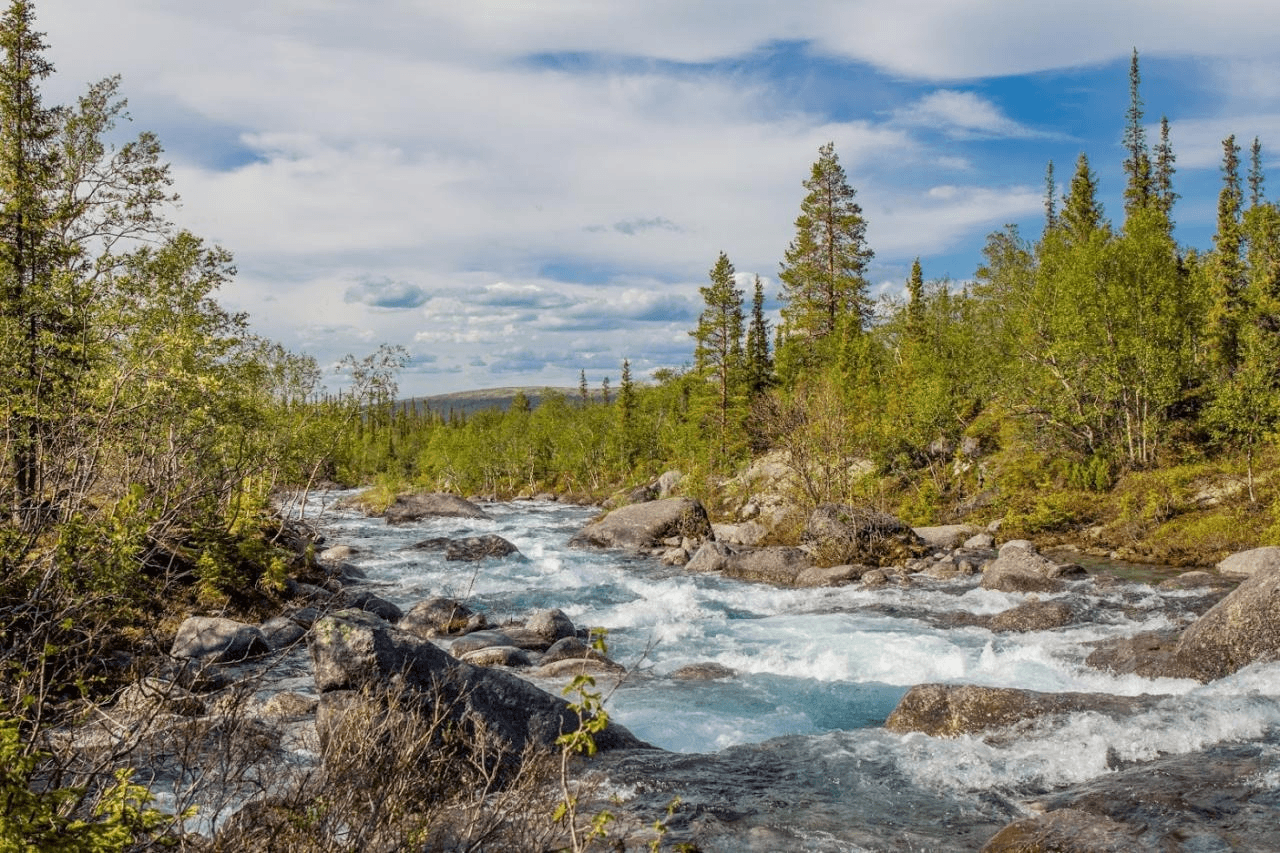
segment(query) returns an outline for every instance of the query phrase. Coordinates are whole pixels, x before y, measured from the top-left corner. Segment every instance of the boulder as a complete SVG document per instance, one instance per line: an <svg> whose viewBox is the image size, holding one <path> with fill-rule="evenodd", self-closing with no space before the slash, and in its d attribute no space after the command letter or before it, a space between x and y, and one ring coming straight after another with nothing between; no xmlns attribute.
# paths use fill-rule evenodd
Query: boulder
<svg viewBox="0 0 1280 853"><path fill-rule="evenodd" d="M876 588L884 586L888 584L888 575L883 569L873 569L862 575L860 580L865 587L872 588Z"/></svg>
<svg viewBox="0 0 1280 853"><path fill-rule="evenodd" d="M761 525L751 520L737 524L712 524L715 541L733 545L758 546L763 542L767 534L767 530Z"/></svg>
<svg viewBox="0 0 1280 853"><path fill-rule="evenodd" d="M658 497L663 499L671 497L679 486L684 476L680 471L672 470L668 470L659 477L656 483L658 491Z"/></svg>
<svg viewBox="0 0 1280 853"><path fill-rule="evenodd" d="M1083 574L1083 569L1073 565L1061 565L1039 554L1030 543L1023 540L1014 540L1004 544L999 551L999 556L984 568L982 584L983 588L1008 592L1053 592L1063 588L1061 578Z"/></svg>
<svg viewBox="0 0 1280 853"><path fill-rule="evenodd" d="M357 608L376 615L390 622L398 622L403 616L403 611L395 604L386 600L367 590L345 590L338 596L342 607Z"/></svg>
<svg viewBox="0 0 1280 853"><path fill-rule="evenodd" d="M1004 728L1026 720L1048 715L1091 711L1113 716L1130 716L1166 697L1156 696L1126 697L1107 694L1067 693L1044 693L1027 690L970 685L921 684L911 688L885 722L885 728L898 733L919 732L933 736L950 737Z"/></svg>
<svg viewBox="0 0 1280 853"><path fill-rule="evenodd" d="M722 571L732 557L737 554L740 549L731 546L723 542L717 540L704 542L692 556L685 566L688 571L701 573Z"/></svg>
<svg viewBox="0 0 1280 853"><path fill-rule="evenodd" d="M661 546L664 540L674 536L699 540L707 538L712 532L705 508L699 501L689 498L670 498L620 507L604 517L590 524L569 541L573 546L613 548L642 551Z"/></svg>
<svg viewBox="0 0 1280 853"><path fill-rule="evenodd" d="M719 569L724 576L750 581L767 583L779 586L796 586L798 577L806 570L813 568L813 561L807 552L799 548L787 546L772 546L763 548L739 550L731 554Z"/></svg>
<svg viewBox="0 0 1280 853"><path fill-rule="evenodd" d="M188 717L200 716L206 713L206 703L192 692L174 683L155 678L145 678L126 687L117 698L114 708L115 712L131 718L143 718L161 714L170 714Z"/></svg>
<svg viewBox="0 0 1280 853"><path fill-rule="evenodd" d="M171 657L197 659L212 663L221 663L239 661L269 653L271 648L261 630L256 626L218 617L197 617L187 618L180 626L170 651Z"/></svg>
<svg viewBox="0 0 1280 853"><path fill-rule="evenodd" d="M307 629L288 616L277 616L262 623L259 628L271 649L276 651L290 647L302 639L305 635Z"/></svg>
<svg viewBox="0 0 1280 853"><path fill-rule="evenodd" d="M358 550L352 546L343 544L339 544L328 548L321 552L317 557L320 562L329 563L341 563L349 560L354 556L358 554Z"/></svg>
<svg viewBox="0 0 1280 853"><path fill-rule="evenodd" d="M489 557L500 558L520 553L515 545L502 537L492 534L487 534L482 536L458 538L439 537L421 541L411 546L414 550L444 551L446 561L464 561L475 562Z"/></svg>
<svg viewBox="0 0 1280 853"><path fill-rule="evenodd" d="M934 548L947 549L954 549L958 544L977 533L977 529L970 525L964 524L952 525L930 526L912 528L913 532L928 545Z"/></svg>
<svg viewBox="0 0 1280 853"><path fill-rule="evenodd" d="M1186 674L1203 681L1213 680L1232 673L1252 663L1280 660L1280 569L1264 569L1253 575L1182 632L1174 652L1179 666Z"/></svg>
<svg viewBox="0 0 1280 853"><path fill-rule="evenodd" d="M580 721L566 702L505 671L480 668L458 661L431 643L361 611L344 610L326 617L315 624L309 639L315 682L323 696L335 691L378 691L394 681L406 692L405 699L417 702L428 716L437 711L467 726L480 726L501 739L518 756L529 744L553 750L561 733L575 731ZM593 737L599 749L649 747L621 726L611 725Z"/></svg>
<svg viewBox="0 0 1280 853"><path fill-rule="evenodd" d="M736 671L726 666L713 662L704 662L686 665L675 670L670 674L671 679L686 681L706 681L730 678L736 676Z"/></svg>
<svg viewBox="0 0 1280 853"><path fill-rule="evenodd" d="M994 615L989 624L990 630L997 632L1023 632L1049 630L1066 626L1075 621L1076 617L1075 611L1070 605L1060 601L1046 601L1032 600Z"/></svg>
<svg viewBox="0 0 1280 853"><path fill-rule="evenodd" d="M276 718L293 718L310 716L316 712L318 704L318 698L295 692L287 691L274 694L264 702L261 708L261 716Z"/></svg>
<svg viewBox="0 0 1280 853"><path fill-rule="evenodd" d="M1218 563L1216 568L1219 574L1236 577L1251 577L1261 572L1272 571L1280 569L1280 546L1266 546L1232 554Z"/></svg>
<svg viewBox="0 0 1280 853"><path fill-rule="evenodd" d="M1146 678L1173 677L1177 669L1174 662L1174 652L1178 639L1178 632L1173 631L1145 632L1129 637L1100 641L1093 644L1095 648L1086 659L1087 665L1119 675L1134 674Z"/></svg>
<svg viewBox="0 0 1280 853"><path fill-rule="evenodd" d="M580 674L608 676L618 676L625 673L625 668L612 660L591 658L572 658L544 663L533 670L529 674L535 677L553 679L563 678L569 676L576 676Z"/></svg>
<svg viewBox="0 0 1280 853"><path fill-rule="evenodd" d="M979 532L970 537L963 542L961 547L966 550L988 550L994 548L995 544L995 539L992 534L985 532Z"/></svg>
<svg viewBox="0 0 1280 853"><path fill-rule="evenodd" d="M810 513L801 540L810 547L816 562L821 565L860 564L880 567L903 561L925 552L927 547L922 539L906 524L892 515L864 508L856 508L834 503L821 504Z"/></svg>
<svg viewBox="0 0 1280 853"><path fill-rule="evenodd" d="M457 657L461 657L471 652L487 648L503 646L517 646L515 641L507 632L496 630L480 630L468 634L454 641L450 648L450 653Z"/></svg>
<svg viewBox="0 0 1280 853"><path fill-rule="evenodd" d="M807 588L844 586L859 581L872 568L862 565L841 565L827 568L811 567L802 569L796 576L794 582L794 586Z"/></svg>
<svg viewBox="0 0 1280 853"><path fill-rule="evenodd" d="M454 495L442 493L400 495L382 514L389 524L400 524L412 522L431 517L469 518L474 519L491 519L490 515L470 501Z"/></svg>
<svg viewBox="0 0 1280 853"><path fill-rule="evenodd" d="M558 608L536 611L526 622L525 628L545 640L549 646L564 638L576 637L576 628L570 619Z"/></svg>
<svg viewBox="0 0 1280 853"><path fill-rule="evenodd" d="M548 648L543 657L543 663L552 663L560 660L590 658L598 660L607 660L604 656L578 636L565 636Z"/></svg>
<svg viewBox="0 0 1280 853"><path fill-rule="evenodd" d="M418 602L397 623L400 628L425 639L435 637L461 634L474 629L470 626L476 618L483 621L483 614L476 614L464 604L453 599L440 597L435 597Z"/></svg>

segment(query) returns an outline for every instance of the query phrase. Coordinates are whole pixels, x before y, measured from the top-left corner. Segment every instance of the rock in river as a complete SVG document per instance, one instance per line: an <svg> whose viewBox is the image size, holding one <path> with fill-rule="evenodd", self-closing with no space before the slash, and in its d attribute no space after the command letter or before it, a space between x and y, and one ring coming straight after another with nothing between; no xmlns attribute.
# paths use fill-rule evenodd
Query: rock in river
<svg viewBox="0 0 1280 853"><path fill-rule="evenodd" d="M680 497L623 506L587 526L571 540L571 545L626 549L640 551L662 546L665 539L676 537L700 540L711 535L711 527L705 508L698 500Z"/></svg>

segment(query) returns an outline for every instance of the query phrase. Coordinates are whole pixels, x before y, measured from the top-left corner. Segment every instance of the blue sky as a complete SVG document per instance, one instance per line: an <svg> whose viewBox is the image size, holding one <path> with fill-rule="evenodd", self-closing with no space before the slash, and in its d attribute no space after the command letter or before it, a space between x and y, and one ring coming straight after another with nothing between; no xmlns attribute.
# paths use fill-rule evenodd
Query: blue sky
<svg viewBox="0 0 1280 853"><path fill-rule="evenodd" d="M119 72L136 130L159 133L184 202L174 220L233 251L241 274L222 292L225 305L249 312L258 331L327 365L385 342L404 345L414 359L400 379L402 393L416 395L506 385L576 385L580 369L596 385L629 358L636 376L689 362L701 287L721 250L732 259L746 288L759 273L771 298L816 149L832 140L868 221L873 292L897 295L917 255L928 278L969 279L987 234L1008 222L1038 232L1047 160L1065 185L1080 152L1089 154L1109 217L1119 218L1128 61L1135 46L1141 57L1146 118L1151 130L1167 114L1177 161L1177 236L1185 245L1207 248L1212 232L1223 137L1262 138L1265 165L1280 159L1280 6L1259 0L1082 0L1070 4L1020 0L791 0L616 0L228 0L202 4L162 0L37 0L37 16L59 73L45 87L48 101L69 102L91 81Z"/></svg>

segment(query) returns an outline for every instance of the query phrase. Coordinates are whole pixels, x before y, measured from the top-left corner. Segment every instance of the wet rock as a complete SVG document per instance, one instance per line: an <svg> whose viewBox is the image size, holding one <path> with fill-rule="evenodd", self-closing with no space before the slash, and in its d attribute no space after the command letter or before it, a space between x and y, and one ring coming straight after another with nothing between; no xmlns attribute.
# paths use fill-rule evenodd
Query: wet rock
<svg viewBox="0 0 1280 853"><path fill-rule="evenodd" d="M395 604L386 600L367 590L345 590L338 596L342 606L349 608L355 608L372 613L389 622L398 622L403 616L403 611Z"/></svg>
<svg viewBox="0 0 1280 853"><path fill-rule="evenodd" d="M400 628L425 639L435 637L461 634L471 630L471 620L478 616L483 622L483 615L475 613L464 604L453 599L440 597L434 597L416 603L397 623Z"/></svg>
<svg viewBox="0 0 1280 853"><path fill-rule="evenodd" d="M1156 587L1162 590L1182 590L1221 587L1225 585L1229 587L1237 582L1235 578L1228 578L1205 571L1188 571L1162 581Z"/></svg>
<svg viewBox="0 0 1280 853"><path fill-rule="evenodd" d="M419 702L427 715L436 710L462 722L477 722L502 739L518 755L529 743L551 749L562 732L576 730L578 719L565 702L502 670L483 669L458 661L433 644L361 611L345 610L316 622L309 641L317 687L324 696L332 692L385 688L394 679L407 692L406 699ZM599 749L647 747L623 727L611 725L594 737Z"/></svg>
<svg viewBox="0 0 1280 853"><path fill-rule="evenodd" d="M1145 632L1130 637L1094 642L1095 649L1086 659L1087 665L1120 675L1134 674L1147 678L1163 677L1174 672L1174 653L1178 637L1178 631Z"/></svg>
<svg viewBox="0 0 1280 853"><path fill-rule="evenodd" d="M1256 851L1280 849L1280 824L1275 819L1280 800L1276 787L1259 782L1280 772L1280 755L1273 748L1250 744L1223 744L1202 751L1162 758L1109 773L1043 798L1033 806L1046 812L1046 816L1068 809L1118 823L1133 839L1124 851ZM1071 846L1070 838L1063 840L1064 846L1037 848L1043 850L1080 850L1111 849ZM1114 830L1113 823L1099 823L1103 827Z"/></svg>
<svg viewBox="0 0 1280 853"><path fill-rule="evenodd" d="M285 614L289 619L305 628L309 629L317 619L321 617L323 613L320 609L314 606L306 606L290 611Z"/></svg>
<svg viewBox="0 0 1280 853"><path fill-rule="evenodd" d="M686 565L690 558L689 552L680 547L673 547L662 551L659 555L659 560L663 565L680 567Z"/></svg>
<svg viewBox="0 0 1280 853"><path fill-rule="evenodd" d="M692 556L685 567L688 571L701 573L722 571L732 557L742 549L718 540L704 542Z"/></svg>
<svg viewBox="0 0 1280 853"><path fill-rule="evenodd" d="M1048 850L1057 853L1126 853L1139 849L1138 834L1133 828L1106 817L1075 809L1060 809L1035 817L1015 822L1004 828L982 848L981 853L1043 853Z"/></svg>
<svg viewBox="0 0 1280 853"><path fill-rule="evenodd" d="M1252 663L1280 659L1280 568L1255 573L1181 633L1175 652L1180 671L1200 680L1209 681L1230 674Z"/></svg>
<svg viewBox="0 0 1280 853"><path fill-rule="evenodd" d="M873 569L861 575L861 581L864 586L872 588L882 587L888 584L889 579L887 573L881 569Z"/></svg>
<svg viewBox="0 0 1280 853"><path fill-rule="evenodd" d="M213 663L219 663L239 661L269 653L272 649L260 629L256 626L218 617L190 617L181 624L170 651L171 657L199 659Z"/></svg>
<svg viewBox="0 0 1280 853"><path fill-rule="evenodd" d="M1027 690L970 685L921 684L911 688L885 722L885 728L898 733L921 732L932 736L947 737L983 732L1007 727L1023 721L1047 715L1093 711L1113 716L1131 715L1164 698L1155 696L1125 697L1108 694L1062 693L1044 693Z"/></svg>
<svg viewBox="0 0 1280 853"><path fill-rule="evenodd" d="M562 639L576 636L576 628L567 615L557 608L538 611L531 615L524 628L546 641L549 646Z"/></svg>
<svg viewBox="0 0 1280 853"><path fill-rule="evenodd" d="M990 630L998 632L1022 632L1050 630L1071 624L1076 618L1075 610L1067 603L1059 601L1036 601L1029 601L995 615L989 623Z"/></svg>
<svg viewBox="0 0 1280 853"><path fill-rule="evenodd" d="M747 521L737 524L713 524L713 529L716 542L753 547L761 544L767 535L767 530L761 525L752 521Z"/></svg>
<svg viewBox="0 0 1280 853"><path fill-rule="evenodd" d="M918 536L930 547L945 549L953 549L960 543L977 532L975 527L965 524L953 525L929 526L912 528L914 533Z"/></svg>
<svg viewBox="0 0 1280 853"><path fill-rule="evenodd" d="M383 516L389 524L400 524L412 522L431 517L448 517L459 518L488 519L492 517L475 504L459 496L442 493L402 494L384 511Z"/></svg>
<svg viewBox="0 0 1280 853"><path fill-rule="evenodd" d="M706 681L730 678L737 676L736 671L726 666L713 662L704 662L684 666L677 669L670 674L671 679L687 681Z"/></svg>
<svg viewBox="0 0 1280 853"><path fill-rule="evenodd" d="M570 658L561 660L544 663L530 672L531 676L552 679L583 674L609 676L618 676L625 673L625 667L611 660L592 658Z"/></svg>
<svg viewBox="0 0 1280 853"><path fill-rule="evenodd" d="M326 549L317 556L317 560L326 563L339 563L347 561L359 553L357 549L350 545L340 544Z"/></svg>
<svg viewBox="0 0 1280 853"><path fill-rule="evenodd" d="M418 542L411 546L414 550L433 551L444 551L446 561L461 561L474 562L489 558L500 558L520 553L515 545L502 537L492 534L487 534L482 536L458 538L438 537Z"/></svg>
<svg viewBox="0 0 1280 853"><path fill-rule="evenodd" d="M793 584L798 587L810 588L815 587L831 587L842 586L857 582L862 579L865 573L872 570L870 566L858 565L843 565L826 568L812 567L802 569L796 576Z"/></svg>
<svg viewBox="0 0 1280 853"><path fill-rule="evenodd" d="M450 648L450 653L457 657L461 657L471 652L486 648L502 646L515 646L516 642L510 635L503 631L493 630L483 630L470 633L454 641Z"/></svg>
<svg viewBox="0 0 1280 853"><path fill-rule="evenodd" d="M1217 572L1222 575L1245 577L1251 577L1262 572L1280 570L1280 546L1266 546L1232 554L1225 558L1217 564Z"/></svg>
<svg viewBox="0 0 1280 853"><path fill-rule="evenodd" d="M531 666L534 662L529 651L513 646L491 646L472 651L460 656L461 660L471 665L483 667L500 666L515 668L522 668Z"/></svg>
<svg viewBox="0 0 1280 853"><path fill-rule="evenodd" d="M543 663L552 663L562 660L588 658L599 660L606 660L607 658L578 636L567 636L558 640L546 650L543 656Z"/></svg>
<svg viewBox="0 0 1280 853"><path fill-rule="evenodd" d="M868 509L830 503L820 505L809 514L801 541L810 547L817 563L825 565L862 564L879 567L906 560L925 552L927 547L923 540L905 523L891 515Z"/></svg>
<svg viewBox="0 0 1280 853"><path fill-rule="evenodd" d="M672 536L687 537L699 541L711 535L711 526L705 509L699 501L688 498L670 498L621 507L589 525L571 539L570 544L579 547L601 547L642 551L660 546L664 539Z"/></svg>

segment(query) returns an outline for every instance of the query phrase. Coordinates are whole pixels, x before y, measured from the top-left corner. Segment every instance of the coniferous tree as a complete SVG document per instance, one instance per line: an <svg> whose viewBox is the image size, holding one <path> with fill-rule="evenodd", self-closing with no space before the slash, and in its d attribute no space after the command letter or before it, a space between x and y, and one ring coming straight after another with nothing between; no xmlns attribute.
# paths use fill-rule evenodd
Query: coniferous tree
<svg viewBox="0 0 1280 853"><path fill-rule="evenodd" d="M819 155L804 186L807 192L795 223L796 235L787 249L780 273L785 304L783 308L784 338L812 342L827 338L837 331L842 320L850 317L854 328L861 329L870 315L871 306L864 274L873 253L865 241L866 222L831 142L820 147Z"/></svg>
<svg viewBox="0 0 1280 853"><path fill-rule="evenodd" d="M1206 319L1210 369L1220 379L1228 378L1238 365L1239 329L1241 318L1241 295L1244 285L1244 265L1242 255L1241 211L1243 200L1239 171L1239 150L1233 134L1223 141L1223 183L1218 202L1217 229L1214 238L1214 248L1206 272L1208 279L1208 311Z"/></svg>
<svg viewBox="0 0 1280 853"><path fill-rule="evenodd" d="M589 391L584 369L580 371L579 387L578 387L580 403L585 407L589 401Z"/></svg>
<svg viewBox="0 0 1280 853"><path fill-rule="evenodd" d="M750 396L754 397L764 392L772 383L773 365L770 350L769 333L769 324L765 316L765 295L760 275L754 277L754 286L750 321L747 328L746 346L747 389Z"/></svg>
<svg viewBox="0 0 1280 853"><path fill-rule="evenodd" d="M1143 124L1143 103L1140 96L1140 75L1137 48L1132 53L1129 77L1130 91L1130 105L1126 113L1126 127L1124 137L1124 145L1128 154L1124 164L1127 181L1125 192L1125 207L1127 215L1148 206L1153 198L1152 169Z"/></svg>
<svg viewBox="0 0 1280 853"><path fill-rule="evenodd" d="M1053 161L1049 160L1046 169L1044 206L1045 218L1044 231L1049 232L1058 226L1057 200L1057 188L1054 173L1054 166Z"/></svg>
<svg viewBox="0 0 1280 853"><path fill-rule="evenodd" d="M629 470L634 461L636 453L635 438L636 395L630 367L629 359L623 359L617 399L617 442L620 460L624 473Z"/></svg>
<svg viewBox="0 0 1280 853"><path fill-rule="evenodd" d="M1164 215L1168 230L1172 232L1172 208L1178 196L1173 189L1173 176L1176 170L1174 164L1176 160L1169 137L1169 123L1166 115L1161 118L1160 140L1155 150L1154 190L1159 209Z"/></svg>
<svg viewBox="0 0 1280 853"><path fill-rule="evenodd" d="M1262 165L1261 144L1259 138L1255 137L1252 144L1250 154L1250 167L1248 175L1248 183L1250 191L1250 207L1257 207L1263 200L1264 177Z"/></svg>
<svg viewBox="0 0 1280 853"><path fill-rule="evenodd" d="M608 376L606 376L602 379L601 388L601 393L602 401L606 406L610 404L612 399L611 396L610 384Z"/></svg>
<svg viewBox="0 0 1280 853"><path fill-rule="evenodd" d="M908 294L907 317L907 335L910 339L918 341L923 337L925 320L924 283L920 260L918 256L913 263L907 283Z"/></svg>
<svg viewBox="0 0 1280 853"><path fill-rule="evenodd" d="M1086 240L1099 229L1103 227L1103 213L1101 204L1097 197L1097 180L1090 167L1087 155L1081 152L1077 160L1076 170L1071 181L1061 214L1060 221L1069 241L1076 243Z"/></svg>
<svg viewBox="0 0 1280 853"><path fill-rule="evenodd" d="M696 340L695 357L695 370L715 383L717 394L717 411L716 420L720 438L720 449L723 454L727 450L730 415L742 366L742 347L744 326L743 293L735 284L735 270L727 255L722 251L709 273L710 283L699 289L705 303L697 328L689 333Z"/></svg>

